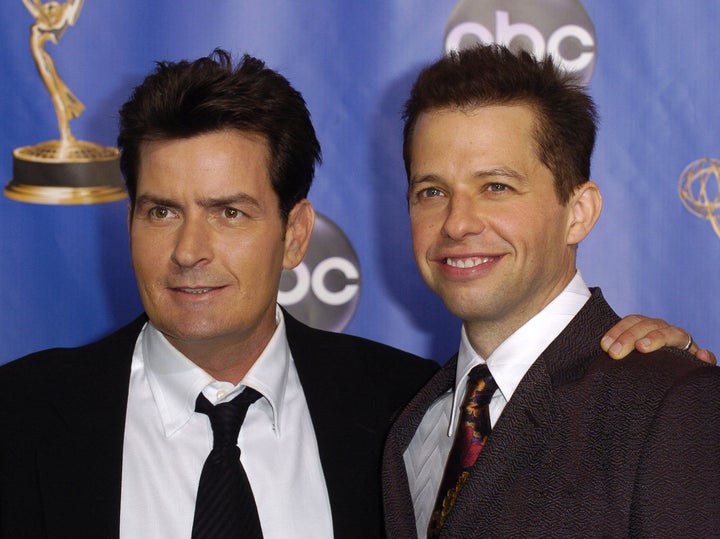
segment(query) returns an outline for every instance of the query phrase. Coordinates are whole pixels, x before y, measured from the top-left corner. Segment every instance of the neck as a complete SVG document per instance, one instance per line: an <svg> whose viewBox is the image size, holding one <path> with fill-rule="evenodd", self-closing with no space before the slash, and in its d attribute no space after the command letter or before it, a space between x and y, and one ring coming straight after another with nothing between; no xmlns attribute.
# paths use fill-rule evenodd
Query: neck
<svg viewBox="0 0 720 539"><path fill-rule="evenodd" d="M271 331L268 335L254 335L253 338L237 342L209 341L195 342L180 341L167 335L169 342L195 364L201 368L216 380L232 383L234 385L240 383L265 349L273 334Z"/></svg>
<svg viewBox="0 0 720 539"><path fill-rule="evenodd" d="M577 272L573 269L572 274L568 273L545 297L535 303L526 305L524 309L520 309L495 318L480 318L472 320L464 320L464 326L469 342L475 351L482 357L486 359L506 340L519 329L544 309L564 291Z"/></svg>
<svg viewBox="0 0 720 539"><path fill-rule="evenodd" d="M464 326L469 342L472 347L482 358L486 359L508 338L526 322L511 325L484 321L480 322L466 321Z"/></svg>

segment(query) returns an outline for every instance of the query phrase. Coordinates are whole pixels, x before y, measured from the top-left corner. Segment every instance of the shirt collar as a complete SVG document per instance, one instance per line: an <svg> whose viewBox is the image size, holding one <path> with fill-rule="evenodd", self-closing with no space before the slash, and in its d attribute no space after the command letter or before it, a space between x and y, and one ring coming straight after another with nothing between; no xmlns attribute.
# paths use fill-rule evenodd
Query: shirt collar
<svg viewBox="0 0 720 539"><path fill-rule="evenodd" d="M264 398L258 402L259 408L264 410L271 422L276 436L281 436L282 411L291 356L286 334L283 315L280 308L276 307L276 329L268 344L240 383L236 385L216 380L171 345L162 333L149 322L140 335L144 366L151 392L161 418L166 436L170 437L187 423L194 412L197 397L201 390L212 404L231 400L246 387L251 387L261 393Z"/></svg>
<svg viewBox="0 0 720 539"><path fill-rule="evenodd" d="M471 346L464 325L462 329L453 400L453 410L458 410L464 398L466 381L471 368L486 362L506 402L510 400L515 390L530 367L551 342L561 333L590 297L590 292L578 270L575 275L562 292L543 309L500 344L494 352L486 359L480 356ZM449 433L453 433L456 414L452 414Z"/></svg>

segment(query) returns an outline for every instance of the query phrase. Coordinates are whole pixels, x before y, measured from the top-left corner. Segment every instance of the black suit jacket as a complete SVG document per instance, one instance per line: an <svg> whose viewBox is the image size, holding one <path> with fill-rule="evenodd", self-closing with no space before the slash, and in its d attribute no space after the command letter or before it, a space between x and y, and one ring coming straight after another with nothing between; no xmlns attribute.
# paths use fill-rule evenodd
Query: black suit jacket
<svg viewBox="0 0 720 539"><path fill-rule="evenodd" d="M619 319L595 289L590 300L553 343L543 352L524 377L497 422L449 516L441 536L447 538L510 537L720 537L720 369L703 366L688 354L668 349L645 355L634 353L622 361L611 360L599 347L600 336ZM382 470L387 534L394 539L416 538L413 510L402 456L430 404L453 385L457 358L453 359L425 386L400 415L388 434Z"/></svg>
<svg viewBox="0 0 720 539"><path fill-rule="evenodd" d="M107 538L118 537L124 428L131 359L138 333L147 319L143 316L105 339L81 348L47 350L0 367L0 538L40 537ZM313 422L331 506L334 531L337 538L382 537L381 496L379 474L382 445L392 417L437 369L437 364L365 339L311 329L285 313L287 336Z"/></svg>

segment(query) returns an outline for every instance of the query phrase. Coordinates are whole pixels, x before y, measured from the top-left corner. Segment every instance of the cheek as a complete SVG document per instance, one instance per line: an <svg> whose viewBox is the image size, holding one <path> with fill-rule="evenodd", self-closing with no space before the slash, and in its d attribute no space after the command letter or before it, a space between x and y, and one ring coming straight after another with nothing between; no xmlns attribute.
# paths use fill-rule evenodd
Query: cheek
<svg viewBox="0 0 720 539"><path fill-rule="evenodd" d="M165 243L158 238L144 234L142 235L131 235L130 242L130 249L132 265L138 277L147 276L161 271L165 266L163 260L169 258L165 248Z"/></svg>
<svg viewBox="0 0 720 539"><path fill-rule="evenodd" d="M426 246L434 239L435 231L439 226L434 218L426 213L421 213L420 215L411 213L410 226L413 244L420 246L424 245Z"/></svg>
<svg viewBox="0 0 720 539"><path fill-rule="evenodd" d="M531 259L537 263L541 263L544 265L550 260L556 260L560 252L565 248L564 235L564 229L561 223L552 216L548 216L547 221L539 220L526 221L524 231L517 232L522 235L523 248Z"/></svg>
<svg viewBox="0 0 720 539"><path fill-rule="evenodd" d="M156 252L151 247L153 243L143 236L139 236L135 237L131 237L130 246L132 259L134 263L142 264L150 258L157 256Z"/></svg>
<svg viewBox="0 0 720 539"><path fill-rule="evenodd" d="M411 241L415 260L418 265L422 265L422 261L425 259L426 255L427 247L425 237L420 231L415 228L411 229Z"/></svg>
<svg viewBox="0 0 720 539"><path fill-rule="evenodd" d="M268 280L273 278L274 274L281 269L284 256L284 243L275 236L269 237L239 238L241 237L228 238L220 244L216 244L214 251L215 262L221 264L228 271L242 276L246 279Z"/></svg>

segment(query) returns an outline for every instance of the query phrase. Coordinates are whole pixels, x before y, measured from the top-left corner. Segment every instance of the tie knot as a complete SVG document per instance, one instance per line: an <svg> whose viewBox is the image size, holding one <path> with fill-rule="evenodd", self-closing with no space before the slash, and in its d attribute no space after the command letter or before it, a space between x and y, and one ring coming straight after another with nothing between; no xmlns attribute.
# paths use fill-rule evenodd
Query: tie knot
<svg viewBox="0 0 720 539"><path fill-rule="evenodd" d="M249 406L261 397L260 393L247 386L244 391L232 400L213 406L201 392L197 397L195 411L207 415L210 420L213 433L213 447L236 446L240 429L244 421Z"/></svg>
<svg viewBox="0 0 720 539"><path fill-rule="evenodd" d="M468 379L468 397L474 396L475 399L482 397L490 399L498 387L486 364L479 364L471 369Z"/></svg>

